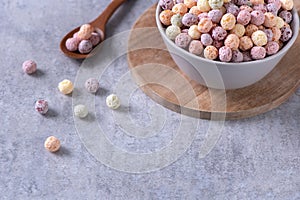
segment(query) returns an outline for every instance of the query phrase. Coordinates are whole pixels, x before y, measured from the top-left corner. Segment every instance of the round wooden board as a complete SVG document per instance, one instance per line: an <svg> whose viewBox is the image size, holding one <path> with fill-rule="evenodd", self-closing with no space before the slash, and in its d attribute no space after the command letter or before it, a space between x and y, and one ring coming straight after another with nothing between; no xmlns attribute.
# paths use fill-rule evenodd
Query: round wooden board
<svg viewBox="0 0 300 200"><path fill-rule="evenodd" d="M300 51L300 36L294 45L280 63L276 66L274 70L263 79L255 84L241 89L222 91L207 88L186 77L179 69L170 56L156 27L155 16L155 11L156 5L153 5L138 19L133 28L130 35L128 45L128 61L132 76L143 91L151 98L158 103L171 110L191 116L206 119L211 119L212 114L226 115L226 120L239 119L255 116L271 110L277 107L288 99L296 90L300 84L300 67L299 63ZM225 101L216 99L219 94L221 100L225 95ZM220 106L215 105L225 103L224 109ZM165 70L167 65L171 72ZM138 70L139 66L145 66ZM175 70L178 73L170 73ZM181 78L175 77L179 74ZM168 83L166 86L162 83ZM142 45L140 43L148 43Z"/></svg>

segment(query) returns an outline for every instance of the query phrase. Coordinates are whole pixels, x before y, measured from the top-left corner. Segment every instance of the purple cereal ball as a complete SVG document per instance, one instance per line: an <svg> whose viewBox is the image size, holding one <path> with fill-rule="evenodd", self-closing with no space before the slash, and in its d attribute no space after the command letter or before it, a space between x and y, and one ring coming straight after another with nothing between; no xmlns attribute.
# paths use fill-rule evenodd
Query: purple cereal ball
<svg viewBox="0 0 300 200"><path fill-rule="evenodd" d="M220 10L212 10L208 12L208 16L212 21L214 23L219 23L223 15L222 11Z"/></svg>
<svg viewBox="0 0 300 200"><path fill-rule="evenodd" d="M80 41L77 37L75 37L67 39L65 45L68 51L73 51L71 52L76 51L78 50L78 46Z"/></svg>
<svg viewBox="0 0 300 200"><path fill-rule="evenodd" d="M264 29L263 31L267 36L268 43L269 42L273 40L273 31L270 29Z"/></svg>
<svg viewBox="0 0 300 200"><path fill-rule="evenodd" d="M252 60L251 56L250 51L244 51L246 52L242 52L243 56L243 62L247 62L252 61Z"/></svg>
<svg viewBox="0 0 300 200"><path fill-rule="evenodd" d="M210 34L202 34L201 37L201 41L204 46L208 46L212 44L213 42L213 40Z"/></svg>
<svg viewBox="0 0 300 200"><path fill-rule="evenodd" d="M290 40L293 34L292 30L290 30L292 29L288 27L285 27L281 28L281 37L280 39L282 42L286 42Z"/></svg>
<svg viewBox="0 0 300 200"><path fill-rule="evenodd" d="M227 31L222 28L221 26L219 26L215 27L212 31L212 37L215 41L216 40L220 41L225 39L227 35Z"/></svg>
<svg viewBox="0 0 300 200"><path fill-rule="evenodd" d="M281 4L280 0L267 0L267 4L269 4L274 3L279 11L280 7L281 9Z"/></svg>
<svg viewBox="0 0 300 200"><path fill-rule="evenodd" d="M265 47L267 55L272 55L276 54L279 50L280 48L278 43L273 41L270 42L269 41Z"/></svg>
<svg viewBox="0 0 300 200"><path fill-rule="evenodd" d="M22 67L23 71L28 74L32 74L37 71L37 65L35 61L31 60L26 60L28 61L23 62Z"/></svg>
<svg viewBox="0 0 300 200"><path fill-rule="evenodd" d="M46 114L48 111L48 102L45 100L40 100L36 101L35 105L35 109L38 113L42 114Z"/></svg>
<svg viewBox="0 0 300 200"><path fill-rule="evenodd" d="M232 0L233 3L239 6L246 5L248 5L250 3L249 0Z"/></svg>
<svg viewBox="0 0 300 200"><path fill-rule="evenodd" d="M240 11L239 7L231 3L229 3L226 8L227 9L227 13L230 13L233 14L236 18L237 16Z"/></svg>
<svg viewBox="0 0 300 200"><path fill-rule="evenodd" d="M175 43L177 46L182 48L185 49L188 47L192 39L188 34L184 33L180 33L175 39Z"/></svg>
<svg viewBox="0 0 300 200"><path fill-rule="evenodd" d="M202 43L198 40L195 40L191 41L191 42L189 46L189 52L196 55L200 56L202 53L204 48L203 47Z"/></svg>
<svg viewBox="0 0 300 200"><path fill-rule="evenodd" d="M230 62L232 58L232 50L228 47L224 46L220 48L219 51L219 57L220 61L225 62Z"/></svg>
<svg viewBox="0 0 300 200"><path fill-rule="evenodd" d="M80 53L85 54L90 53L92 50L93 46L91 42L92 41L86 40L82 40L79 44L79 45L78 49Z"/></svg>
<svg viewBox="0 0 300 200"><path fill-rule="evenodd" d="M238 15L237 18L237 22L241 24L242 25L246 26L251 20L251 13L249 11L245 10L241 10Z"/></svg>
<svg viewBox="0 0 300 200"><path fill-rule="evenodd" d="M251 55L252 59L257 60L258 60L262 59L266 57L266 49L264 47L256 46L252 48L251 51Z"/></svg>
<svg viewBox="0 0 300 200"><path fill-rule="evenodd" d="M188 27L189 27L193 25L197 25L198 23L198 17L195 15L191 13L187 13L183 16L182 20L182 24Z"/></svg>
<svg viewBox="0 0 300 200"><path fill-rule="evenodd" d="M292 13L288 11L284 10L279 13L279 17L281 17L286 23L290 23L292 21L293 17Z"/></svg>
<svg viewBox="0 0 300 200"><path fill-rule="evenodd" d="M263 24L265 20L265 16L263 12L259 10L255 10L251 12L251 23L257 26L261 25Z"/></svg>
<svg viewBox="0 0 300 200"><path fill-rule="evenodd" d="M220 49L223 45L224 47L224 41L222 41L214 40L212 45L218 49Z"/></svg>
<svg viewBox="0 0 300 200"><path fill-rule="evenodd" d="M203 18L209 18L208 13L206 12L204 12L198 15L198 19L199 21Z"/></svg>
<svg viewBox="0 0 300 200"><path fill-rule="evenodd" d="M267 11L267 7L263 4L257 4L259 5L254 5L253 8L253 10L260 11L263 13L266 13Z"/></svg>
<svg viewBox="0 0 300 200"><path fill-rule="evenodd" d="M173 0L160 0L159 3L159 4L163 10L172 10L172 9L174 5L174 4Z"/></svg>
<svg viewBox="0 0 300 200"><path fill-rule="evenodd" d="M98 45L101 41L101 37L99 33L93 32L91 38L89 39L91 42L93 46L94 46Z"/></svg>
<svg viewBox="0 0 300 200"><path fill-rule="evenodd" d="M235 63L238 63L243 61L243 54L238 50L233 50L232 53L232 57L231 61Z"/></svg>
<svg viewBox="0 0 300 200"><path fill-rule="evenodd" d="M97 79L93 78L88 78L90 79L86 80L85 84L85 88L86 88L88 92L92 93L96 93L99 88L100 87L99 82Z"/></svg>
<svg viewBox="0 0 300 200"><path fill-rule="evenodd" d="M277 6L276 7L275 3L271 3L266 5L267 11L272 13L273 15L277 16L279 10Z"/></svg>

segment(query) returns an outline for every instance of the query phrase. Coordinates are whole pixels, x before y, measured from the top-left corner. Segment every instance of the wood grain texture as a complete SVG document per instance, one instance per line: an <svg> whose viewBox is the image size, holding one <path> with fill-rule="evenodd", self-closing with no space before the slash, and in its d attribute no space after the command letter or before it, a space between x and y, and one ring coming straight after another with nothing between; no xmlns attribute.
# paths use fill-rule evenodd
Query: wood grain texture
<svg viewBox="0 0 300 200"><path fill-rule="evenodd" d="M128 61L132 76L143 91L155 101L171 110L191 116L206 119L211 119L212 114L221 116L226 114L226 120L239 119L255 116L271 110L277 107L287 100L296 90L300 84L300 67L299 62L300 50L300 38L299 36L295 44L274 70L263 79L255 84L241 89L223 91L207 88L186 77L179 69L170 56L156 28L148 29L146 27L156 27L155 18L155 5L153 5L136 22L131 33L128 44ZM151 46L152 48L143 48L143 45L147 47ZM144 43L148 41L149 44L140 44Z"/></svg>

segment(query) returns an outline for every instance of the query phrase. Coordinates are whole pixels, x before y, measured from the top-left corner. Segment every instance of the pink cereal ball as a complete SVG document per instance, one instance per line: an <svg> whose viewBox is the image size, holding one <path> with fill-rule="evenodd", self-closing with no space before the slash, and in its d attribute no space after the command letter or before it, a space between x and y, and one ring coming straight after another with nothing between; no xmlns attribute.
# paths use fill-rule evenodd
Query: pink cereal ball
<svg viewBox="0 0 300 200"><path fill-rule="evenodd" d="M205 46L207 46L212 45L213 41L212 37L210 36L212 35L205 33L207 34L202 34L201 37L201 43Z"/></svg>
<svg viewBox="0 0 300 200"><path fill-rule="evenodd" d="M210 18L202 18L198 24L198 30L202 33L207 33L212 29L213 25L213 24Z"/></svg>
<svg viewBox="0 0 300 200"><path fill-rule="evenodd" d="M227 10L227 13L229 13L235 16L235 18L238 14L240 10L239 7L231 3L230 3L226 5L225 6Z"/></svg>
<svg viewBox="0 0 300 200"><path fill-rule="evenodd" d="M238 50L233 50L232 53L232 61L231 59L232 62L237 63L243 62L243 54Z"/></svg>
<svg viewBox="0 0 300 200"><path fill-rule="evenodd" d="M37 65L35 61L31 60L26 60L28 61L23 62L22 67L23 71L28 74L32 74L37 71Z"/></svg>
<svg viewBox="0 0 300 200"><path fill-rule="evenodd" d="M187 33L180 33L180 34L176 36L175 40L175 44L179 47L185 49L188 47L192 39Z"/></svg>
<svg viewBox="0 0 300 200"><path fill-rule="evenodd" d="M212 33L212 37L214 40L221 41L225 39L227 35L227 31L222 28L223 27L218 26L214 28L213 27Z"/></svg>
<svg viewBox="0 0 300 200"><path fill-rule="evenodd" d="M93 46L91 42L92 41L86 40L82 40L79 44L79 45L78 49L80 53L85 54L90 53L92 50Z"/></svg>
<svg viewBox="0 0 300 200"><path fill-rule="evenodd" d="M270 28L276 26L276 21L277 23L276 17L275 15L269 12L268 12L264 14L265 16L265 20L263 24L264 26Z"/></svg>
<svg viewBox="0 0 300 200"><path fill-rule="evenodd" d="M159 3L160 7L164 10L171 10L173 8L174 4L173 0L160 0Z"/></svg>
<svg viewBox="0 0 300 200"><path fill-rule="evenodd" d="M93 46L94 46L98 45L101 41L101 37L99 33L93 32L91 37L90 40Z"/></svg>
<svg viewBox="0 0 300 200"><path fill-rule="evenodd" d="M67 39L65 45L68 51L72 51L73 52L78 50L78 46L80 41L77 37L75 37Z"/></svg>
<svg viewBox="0 0 300 200"><path fill-rule="evenodd" d="M189 52L196 55L200 56L201 55L203 51L203 47L202 43L198 40L195 40L191 41L191 42L189 46Z"/></svg>
<svg viewBox="0 0 300 200"><path fill-rule="evenodd" d="M251 56L250 51L244 51L243 53L242 51L243 57L243 62L247 62L252 61L252 60Z"/></svg>
<svg viewBox="0 0 300 200"><path fill-rule="evenodd" d="M198 19L199 21L203 18L209 18L208 13L206 12L204 12L198 15Z"/></svg>
<svg viewBox="0 0 300 200"><path fill-rule="evenodd" d="M234 34L229 34L226 38L224 42L224 45L227 47L231 48L233 50L237 50L239 46L240 40L238 36Z"/></svg>
<svg viewBox="0 0 300 200"><path fill-rule="evenodd" d="M263 24L265 20L265 16L263 12L258 10L255 10L251 12L251 24L253 24L257 26L261 25Z"/></svg>
<svg viewBox="0 0 300 200"><path fill-rule="evenodd" d="M240 42L239 46L240 50L245 51L249 50L253 47L253 43L250 37L248 36L244 36L240 38Z"/></svg>
<svg viewBox="0 0 300 200"><path fill-rule="evenodd" d="M256 46L252 48L251 51L251 55L252 59L257 60L258 60L262 59L266 57L266 49L264 47Z"/></svg>
<svg viewBox="0 0 300 200"><path fill-rule="evenodd" d="M276 42L268 42L266 46L265 47L267 55L272 55L276 54L279 50L280 48L278 43Z"/></svg>
<svg viewBox="0 0 300 200"><path fill-rule="evenodd" d="M232 52L231 48L227 47L228 46L224 46L220 48L219 51L219 57L220 61L225 62L230 62L232 58Z"/></svg>
<svg viewBox="0 0 300 200"><path fill-rule="evenodd" d="M286 23L290 23L292 21L293 17L292 13L288 11L284 10L279 13L279 17L281 17Z"/></svg>
<svg viewBox="0 0 300 200"><path fill-rule="evenodd" d="M260 12L266 13L267 11L267 7L263 4L257 4L259 5L254 5L253 8L253 10L262 11Z"/></svg>
<svg viewBox="0 0 300 200"><path fill-rule="evenodd" d="M264 4L264 0L250 0L250 1L253 5Z"/></svg>
<svg viewBox="0 0 300 200"><path fill-rule="evenodd" d="M35 109L38 113L42 114L46 114L48 111L48 102L45 100L40 100L36 101L35 105Z"/></svg>
<svg viewBox="0 0 300 200"><path fill-rule="evenodd" d="M242 5L240 8L240 10L246 10L251 13L253 10L250 6L246 5Z"/></svg>
<svg viewBox="0 0 300 200"><path fill-rule="evenodd" d="M219 23L223 15L222 11L220 10L212 10L208 12L208 16L212 21L214 23Z"/></svg>
<svg viewBox="0 0 300 200"><path fill-rule="evenodd" d="M243 11L240 11L237 17L237 22L240 24L244 25L244 26L248 24L249 24L249 23L251 20L251 14L250 12L246 10L241 10Z"/></svg>
<svg viewBox="0 0 300 200"><path fill-rule="evenodd" d="M204 50L204 57L210 60L214 60L217 59L218 55L218 49L216 47L212 46L207 46Z"/></svg>
<svg viewBox="0 0 300 200"><path fill-rule="evenodd" d="M282 42L286 42L290 40L293 34L292 30L290 30L292 29L288 27L285 27L281 28L281 37L280 39Z"/></svg>

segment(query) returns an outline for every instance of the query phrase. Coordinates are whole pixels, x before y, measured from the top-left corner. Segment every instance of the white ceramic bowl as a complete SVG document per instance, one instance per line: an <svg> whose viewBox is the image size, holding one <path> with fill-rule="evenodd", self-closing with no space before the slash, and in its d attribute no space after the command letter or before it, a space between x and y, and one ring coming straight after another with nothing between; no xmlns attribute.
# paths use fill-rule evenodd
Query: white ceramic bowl
<svg viewBox="0 0 300 200"><path fill-rule="evenodd" d="M213 61L194 55L183 49L176 46L174 42L167 38L165 33L165 29L162 25L159 19L159 14L162 10L158 4L156 11L156 21L158 29L174 61L178 66L187 76L201 84L211 88L224 89L236 89L245 87L255 83L265 77L268 73L272 71L273 69L288 51L297 39L299 31L299 17L295 8L292 10L293 18L291 25L293 32L293 36L287 44L276 54L261 60L238 63L226 63L217 61Z"/></svg>

